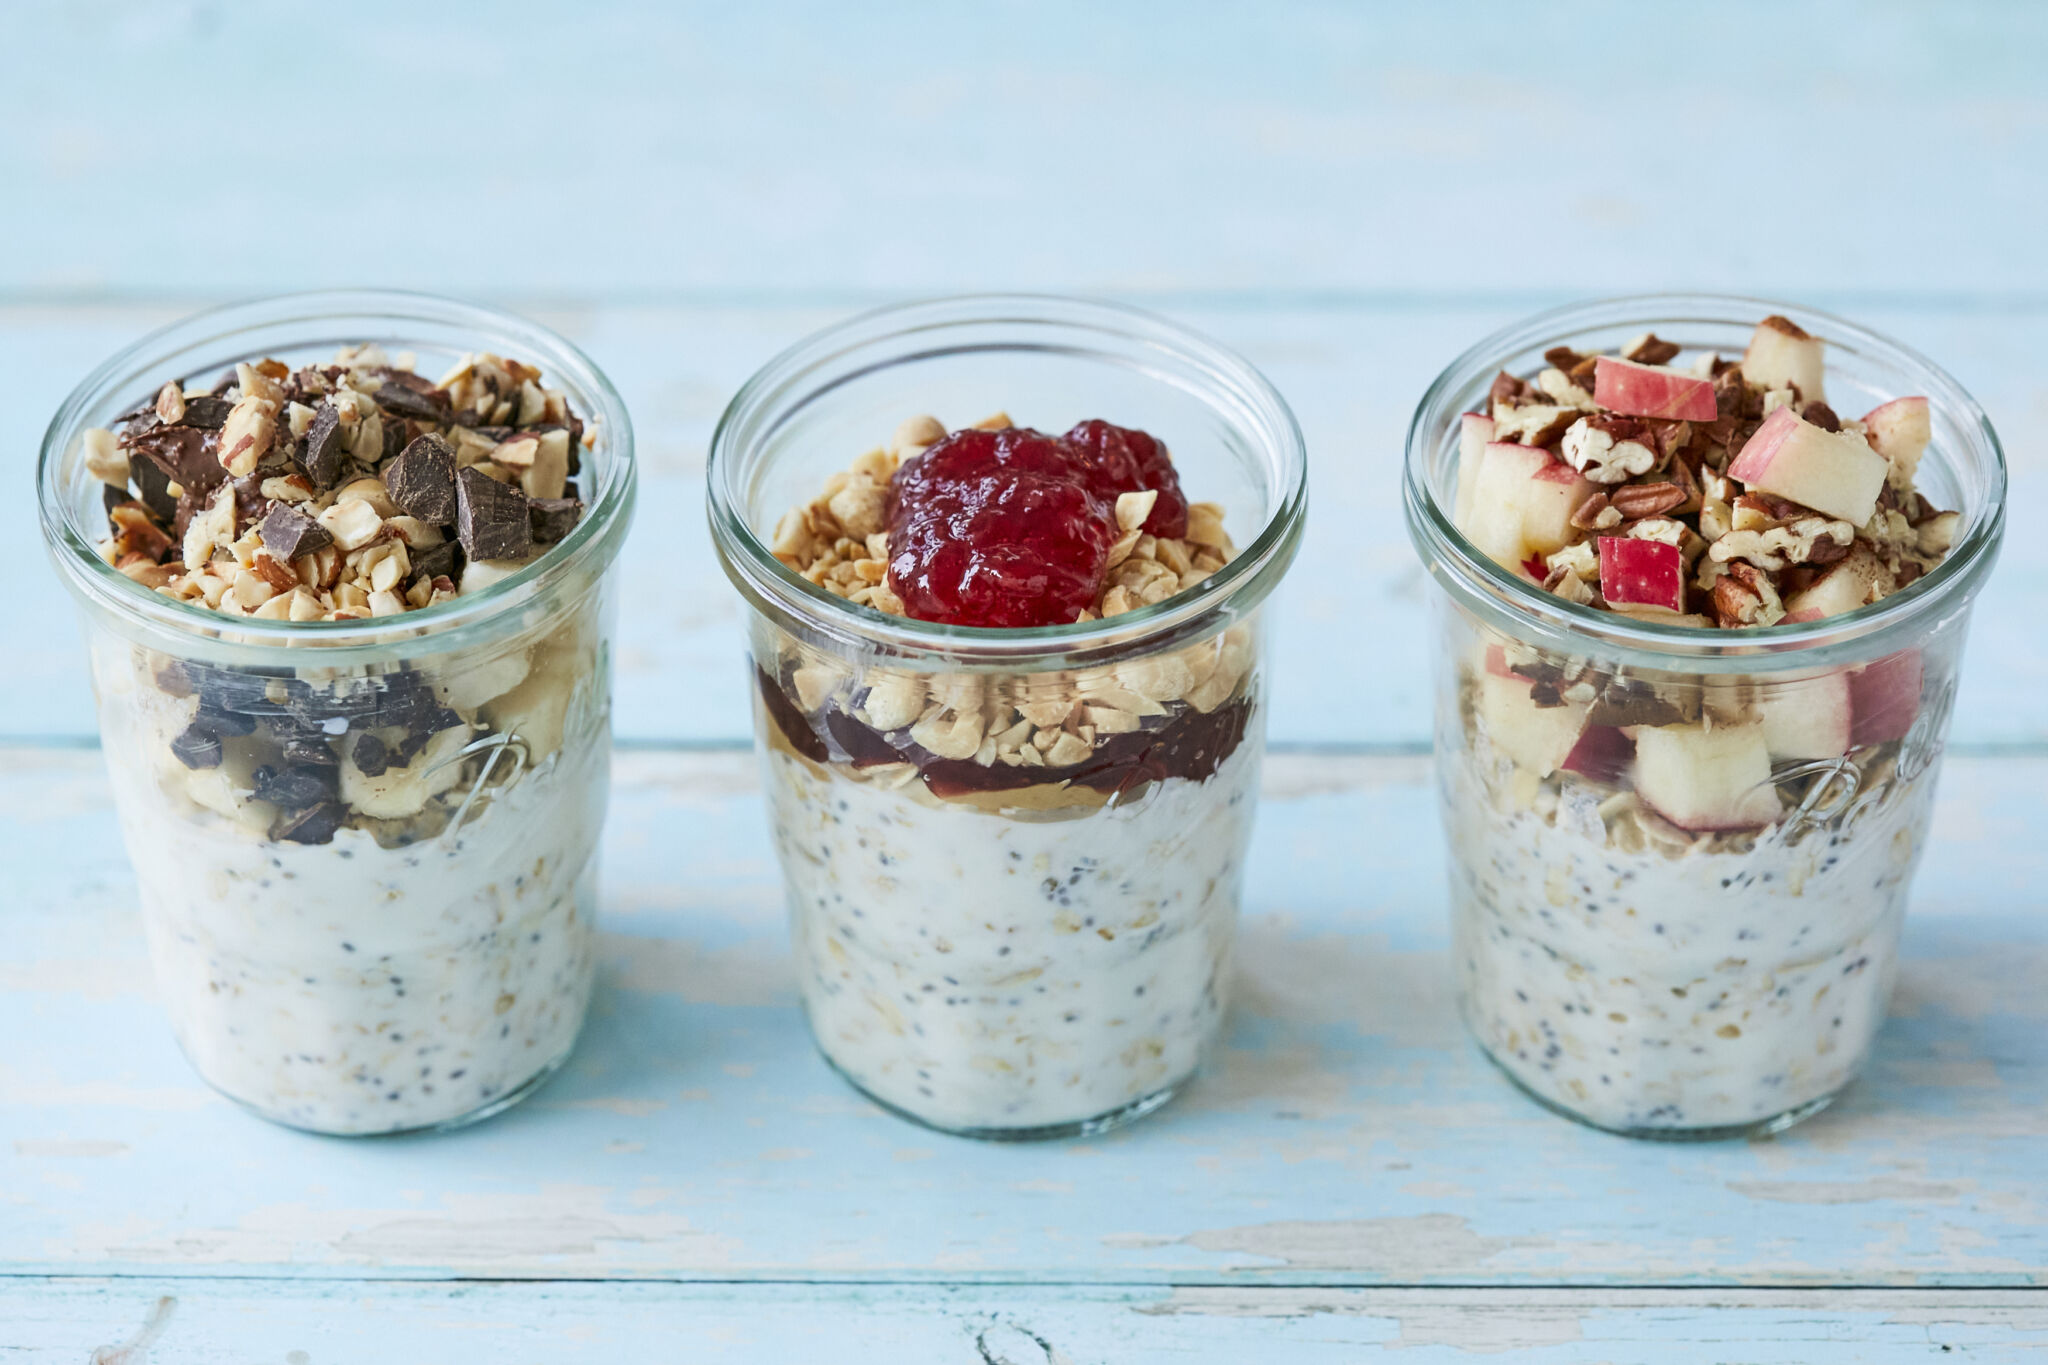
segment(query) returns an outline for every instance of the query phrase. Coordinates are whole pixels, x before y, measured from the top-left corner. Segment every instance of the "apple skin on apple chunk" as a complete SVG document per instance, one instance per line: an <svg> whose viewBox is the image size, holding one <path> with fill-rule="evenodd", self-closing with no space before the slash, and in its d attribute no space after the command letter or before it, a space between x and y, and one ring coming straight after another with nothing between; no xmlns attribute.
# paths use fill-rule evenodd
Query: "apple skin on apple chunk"
<svg viewBox="0 0 2048 1365"><path fill-rule="evenodd" d="M1678 546L1653 540L1617 537L1601 537L1598 547L1600 587L1603 598L1610 606L1659 609L1676 613L1683 613L1686 582L1684 553Z"/></svg>
<svg viewBox="0 0 2048 1365"><path fill-rule="evenodd" d="M1567 763L1585 731L1589 705L1570 702L1539 707L1532 697L1533 680L1510 670L1502 646L1488 646L1478 680L1476 703L1479 719L1497 751L1537 777L1547 776Z"/></svg>
<svg viewBox="0 0 2048 1365"><path fill-rule="evenodd" d="M1873 409L1861 419L1869 444L1888 461L1893 486L1904 489L1912 487L1920 460L1931 439L1931 414L1928 399L1922 396L1909 396L1892 400Z"/></svg>
<svg viewBox="0 0 2048 1365"><path fill-rule="evenodd" d="M1890 463L1861 436L1849 431L1828 431L1801 416L1788 405L1772 411L1728 468L1728 475L1750 487L1805 506L1860 527L1870 522L1887 477Z"/></svg>
<svg viewBox="0 0 2048 1365"><path fill-rule="evenodd" d="M1712 381L1662 367L1641 364L1618 357L1601 356L1596 359L1594 400L1600 406L1620 415L1703 422L1714 422L1718 412Z"/></svg>

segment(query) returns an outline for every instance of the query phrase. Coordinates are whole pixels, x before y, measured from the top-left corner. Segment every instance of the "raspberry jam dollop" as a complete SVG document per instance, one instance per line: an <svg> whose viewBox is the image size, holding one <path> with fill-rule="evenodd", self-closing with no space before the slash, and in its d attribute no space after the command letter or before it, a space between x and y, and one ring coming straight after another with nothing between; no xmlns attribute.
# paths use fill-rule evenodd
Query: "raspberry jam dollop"
<svg viewBox="0 0 2048 1365"><path fill-rule="evenodd" d="M1097 601L1105 584L1108 550L1118 537L1114 502L1120 493L1157 489L1160 495L1144 528L1154 534L1177 535L1185 530L1186 506L1166 450L1147 434L1091 420L1061 438L1026 428L967 429L951 433L899 468L892 478L888 497L889 583L912 618L948 624L1013 629L1072 623Z"/></svg>

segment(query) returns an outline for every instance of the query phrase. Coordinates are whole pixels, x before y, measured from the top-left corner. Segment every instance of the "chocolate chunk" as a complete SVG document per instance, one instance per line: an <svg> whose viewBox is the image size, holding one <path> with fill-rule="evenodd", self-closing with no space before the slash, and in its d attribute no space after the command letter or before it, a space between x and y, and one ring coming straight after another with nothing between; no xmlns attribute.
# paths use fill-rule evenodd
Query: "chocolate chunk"
<svg viewBox="0 0 2048 1365"><path fill-rule="evenodd" d="M310 736L296 736L285 741L282 752L285 760L293 764L332 768L337 764L337 758L331 747L323 739Z"/></svg>
<svg viewBox="0 0 2048 1365"><path fill-rule="evenodd" d="M222 428L233 406L229 400L210 395L204 395L185 399L185 410L179 425L207 430L218 430Z"/></svg>
<svg viewBox="0 0 2048 1365"><path fill-rule="evenodd" d="M299 467L314 487L323 491L334 486L339 478L347 452L340 437L338 413L330 403L322 403L316 410L305 434L303 450L298 453Z"/></svg>
<svg viewBox="0 0 2048 1365"><path fill-rule="evenodd" d="M581 499L573 497L557 498L533 498L528 501L532 539L537 543L551 543L563 539L579 522L582 511Z"/></svg>
<svg viewBox="0 0 2048 1365"><path fill-rule="evenodd" d="M102 484L103 511L111 513L114 508L130 501L126 488L110 484Z"/></svg>
<svg viewBox="0 0 2048 1365"><path fill-rule="evenodd" d="M333 767L289 766L278 769L266 764L256 769L252 779L253 794L256 799L268 802L287 810L299 810L334 798L336 789L336 771Z"/></svg>
<svg viewBox="0 0 2048 1365"><path fill-rule="evenodd" d="M275 558L288 563L299 556L317 551L332 544L333 537L326 527L291 504L275 503L259 525L259 532L265 546Z"/></svg>
<svg viewBox="0 0 2048 1365"><path fill-rule="evenodd" d="M222 743L219 735L196 719L171 742L170 747L174 755L187 767L195 770L217 767L222 761Z"/></svg>
<svg viewBox="0 0 2048 1365"><path fill-rule="evenodd" d="M236 507L235 530L238 537L246 532L251 526L260 524L272 505L272 501L264 496L260 491L263 474L256 473L232 480Z"/></svg>
<svg viewBox="0 0 2048 1365"><path fill-rule="evenodd" d="M356 768L366 776L371 777L381 776L390 767L391 755L388 747L375 733L364 733L357 738L351 754L351 760Z"/></svg>
<svg viewBox="0 0 2048 1365"><path fill-rule="evenodd" d="M460 547L455 541L445 541L439 544L413 551L409 557L413 571L407 585L423 580L430 582L436 578L445 576L454 581L461 570Z"/></svg>
<svg viewBox="0 0 2048 1365"><path fill-rule="evenodd" d="M413 440L384 468L383 479L392 500L406 513L432 525L447 526L456 522L456 453L440 436L426 433Z"/></svg>
<svg viewBox="0 0 2048 1365"><path fill-rule="evenodd" d="M446 394L421 376L407 372L385 368L375 371L384 381L375 397L377 404L388 413L419 421L439 424L448 422L451 414L451 404Z"/></svg>
<svg viewBox="0 0 2048 1365"><path fill-rule="evenodd" d="M532 539L526 496L518 489L498 482L472 467L461 470L457 480L457 534L463 549L471 560L513 559L525 556L531 548Z"/></svg>
<svg viewBox="0 0 2048 1365"><path fill-rule="evenodd" d="M336 802L325 802L304 809L281 814L273 823L270 832L271 839L310 845L329 844L346 818L347 808Z"/></svg>
<svg viewBox="0 0 2048 1365"><path fill-rule="evenodd" d="M130 470L131 480L139 499L159 522L168 525L176 518L179 500L169 494L168 487L170 479L154 462L146 459L141 461L131 461Z"/></svg>
<svg viewBox="0 0 2048 1365"><path fill-rule="evenodd" d="M256 721L254 716L241 709L229 709L203 697L196 714L195 723L218 735L248 735L255 729Z"/></svg>
<svg viewBox="0 0 2048 1365"><path fill-rule="evenodd" d="M218 433L186 425L163 426L152 417L124 430L118 444L157 467L168 481L178 482L187 493L211 491L227 477L218 460Z"/></svg>

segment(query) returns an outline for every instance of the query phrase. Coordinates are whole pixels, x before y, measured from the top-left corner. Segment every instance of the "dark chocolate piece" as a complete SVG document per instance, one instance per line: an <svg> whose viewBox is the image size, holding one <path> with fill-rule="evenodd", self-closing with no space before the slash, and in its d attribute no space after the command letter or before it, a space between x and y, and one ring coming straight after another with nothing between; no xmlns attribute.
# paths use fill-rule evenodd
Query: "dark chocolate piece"
<svg viewBox="0 0 2048 1365"><path fill-rule="evenodd" d="M195 720L171 742L170 747L174 755L189 768L197 770L217 767L222 761L222 743L219 735L201 721Z"/></svg>
<svg viewBox="0 0 2048 1365"><path fill-rule="evenodd" d="M204 493L219 485L227 476L218 461L218 433L183 424L167 426L150 417L124 430L119 439L120 445L155 466L168 480L179 483L187 493Z"/></svg>
<svg viewBox="0 0 2048 1365"><path fill-rule="evenodd" d="M336 793L336 771L333 767L287 766L280 770L266 764L256 769L252 779L253 797L288 810L297 810L333 799Z"/></svg>
<svg viewBox="0 0 2048 1365"><path fill-rule="evenodd" d="M413 571L409 583L444 577L455 580L461 569L460 546L453 540L411 551L410 560Z"/></svg>
<svg viewBox="0 0 2048 1365"><path fill-rule="evenodd" d="M322 403L316 410L305 434L304 447L298 457L299 467L316 489L325 490L334 486L340 475L347 452L340 437L338 413L330 403Z"/></svg>
<svg viewBox="0 0 2048 1365"><path fill-rule="evenodd" d="M132 500L129 496L125 488L111 484L103 484L103 511L111 513L114 508Z"/></svg>
<svg viewBox="0 0 2048 1365"><path fill-rule="evenodd" d="M385 466L383 480L392 499L402 511L432 525L445 527L454 524L457 512L455 452L440 436L426 433L416 438Z"/></svg>
<svg viewBox="0 0 2048 1365"><path fill-rule="evenodd" d="M529 509L532 538L535 543L552 543L565 538L578 523L583 510L580 499L574 497L529 499Z"/></svg>
<svg viewBox="0 0 2048 1365"><path fill-rule="evenodd" d="M304 809L281 814L273 823L270 832L271 839L310 845L330 843L346 817L346 808L337 802L325 802Z"/></svg>
<svg viewBox="0 0 2048 1365"><path fill-rule="evenodd" d="M307 765L331 768L336 765L337 759L331 747L321 738L310 736L298 736L285 740L282 751L285 762L300 765Z"/></svg>
<svg viewBox="0 0 2048 1365"><path fill-rule="evenodd" d="M315 552L333 544L332 534L317 521L292 505L280 502L274 505L258 527L265 547L275 558L288 563L299 556Z"/></svg>
<svg viewBox="0 0 2048 1365"><path fill-rule="evenodd" d="M222 428L233 406L231 401L211 395L205 395L186 399L185 412L179 424L184 426L217 431Z"/></svg>
<svg viewBox="0 0 2048 1365"><path fill-rule="evenodd" d="M439 424L448 422L451 414L451 405L446 394L421 376L408 372L386 368L375 371L384 381L374 398L377 404L388 413L424 422Z"/></svg>
<svg viewBox="0 0 2048 1365"><path fill-rule="evenodd" d="M159 522L168 525L176 518L179 500L169 494L168 487L170 480L167 474L151 460L130 461L130 476L138 498Z"/></svg>
<svg viewBox="0 0 2048 1365"><path fill-rule="evenodd" d="M389 748L375 733L364 733L358 737L351 752L351 761L366 777L379 777L390 767L391 757Z"/></svg>
<svg viewBox="0 0 2048 1365"><path fill-rule="evenodd" d="M532 538L526 497L519 489L498 482L472 467L461 470L457 480L457 534L463 549L471 560L513 559L525 556L531 548Z"/></svg>

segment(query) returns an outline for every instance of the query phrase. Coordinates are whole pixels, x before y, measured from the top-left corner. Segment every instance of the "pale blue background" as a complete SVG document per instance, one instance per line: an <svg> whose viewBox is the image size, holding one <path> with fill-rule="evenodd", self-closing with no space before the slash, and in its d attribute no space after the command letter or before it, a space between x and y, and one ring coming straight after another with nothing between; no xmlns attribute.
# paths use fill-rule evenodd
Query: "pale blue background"
<svg viewBox="0 0 2048 1365"><path fill-rule="evenodd" d="M1398 1345L1423 1362L1517 1344L1544 1360L1911 1359L1954 1345L1994 1359L2048 1347L2043 876L2048 428L2048 5L848 5L12 4L0 19L0 428L18 497L0 504L0 542L14 546L1 679L0 1126L0 1359L76 1360L133 1332L159 1292L180 1302L151 1360L615 1359L654 1340L731 1360L1355 1360ZM1838 1111L1771 1145L1639 1148L1565 1127L1506 1091L1462 1041L1441 974L1441 873L1428 780L1422 589L1393 496L1401 434L1421 388L1465 344L1527 311L1582 296L1659 289L1734 289L1845 311L1941 359L1988 407L2013 461L2013 539L1979 609L1934 850L1919 887L1900 1002L1872 1073ZM437 1143L330 1144L268 1129L224 1108L185 1071L154 1010L100 769L76 628L39 550L27 476L43 423L84 371L141 332L208 304L282 290L360 283L422 288L519 308L566 330L617 380L635 414L646 482L626 560L617 715L624 756L607 855L607 988L577 1064L526 1109ZM1279 604L1274 771L1254 865L1240 1010L1218 1071L1168 1112L1108 1142L1019 1150L972 1147L905 1128L846 1093L808 1052L783 965L779 902L750 775L736 611L700 529L703 446L726 396L774 350L863 306L983 288L1092 293L1157 308L1247 353L1296 405L1314 459L1314 517ZM545 1282L451 1289L451 1276Z"/></svg>

